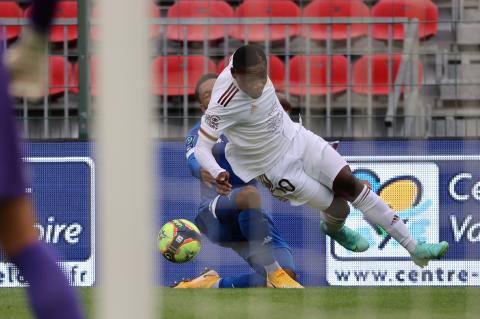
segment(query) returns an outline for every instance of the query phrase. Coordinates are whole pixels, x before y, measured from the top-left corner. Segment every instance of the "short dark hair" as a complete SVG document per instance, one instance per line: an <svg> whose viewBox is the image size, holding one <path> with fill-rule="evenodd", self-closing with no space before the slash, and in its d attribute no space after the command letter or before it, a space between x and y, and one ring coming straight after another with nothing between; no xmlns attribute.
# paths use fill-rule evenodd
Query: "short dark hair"
<svg viewBox="0 0 480 319"><path fill-rule="evenodd" d="M200 101L200 94L199 90L201 85L205 82L211 79L215 79L218 77L217 74L212 73L208 73L204 75L197 81L195 89L195 98L199 103Z"/></svg>
<svg viewBox="0 0 480 319"><path fill-rule="evenodd" d="M233 56L233 69L237 72L245 72L248 67L254 66L260 63L266 63L267 62L265 54L261 47L257 45L253 44L249 44L241 47L236 50Z"/></svg>

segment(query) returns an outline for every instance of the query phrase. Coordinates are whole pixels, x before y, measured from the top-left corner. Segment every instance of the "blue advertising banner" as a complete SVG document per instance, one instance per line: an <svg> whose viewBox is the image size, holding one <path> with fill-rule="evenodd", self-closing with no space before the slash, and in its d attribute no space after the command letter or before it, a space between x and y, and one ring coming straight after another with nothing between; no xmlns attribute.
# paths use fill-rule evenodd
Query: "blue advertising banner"
<svg viewBox="0 0 480 319"><path fill-rule="evenodd" d="M306 286L336 285L341 286L421 286L425 285L446 286L480 286L480 141L435 140L431 141L398 141L341 141L338 151L345 156L353 171L358 177L369 181L373 188L404 220L416 239L432 242L446 239L451 247L442 260L432 262L423 269L414 265L405 251L394 240L377 234L363 218L361 212L352 209L346 224L362 233L370 241L370 249L363 253L351 253L327 239L319 230L320 217L318 212L307 207L294 207L272 198L266 189L261 189L264 210L271 215L277 227L292 249L299 281ZM38 216L37 228L41 239L56 249L67 274L73 284L81 286L93 285L95 280L95 169L90 150L91 144L80 142L60 142L56 143L29 143L25 145L25 160L28 164L31 183L27 190L32 193ZM192 177L187 167L183 142L160 142L155 152L156 162L155 172L158 182L155 192L157 224L158 229L168 220L179 218L194 220L200 203L200 182ZM231 250L214 245L203 236L201 252L193 261L185 264L174 264L167 261L158 253L156 257L157 284L168 285L183 278L195 277L206 267L217 270L221 276L232 276L252 272L251 268ZM0 263L0 287L21 285L23 280L8 263ZM134 212L117 218L136 218ZM156 243L156 238L152 238L152 248Z"/></svg>
<svg viewBox="0 0 480 319"><path fill-rule="evenodd" d="M404 249L391 238L378 235L363 218L361 213L352 208L346 224L362 233L370 241L370 249L363 253L350 253L323 236L319 230L320 218L318 212L307 207L294 207L272 198L270 194L262 189L264 209L273 216L275 224L292 248L299 281L306 286L336 285L341 286L480 286L480 267L480 141L439 140L425 141L341 141L338 151L346 158L357 177L370 181L374 189L405 221L416 239L430 242L447 241L451 247L441 261L433 261L423 269L415 266ZM199 200L199 183L191 178L185 167L184 150L176 143L163 143L161 152L159 172L169 186L162 188L164 200L160 202L159 210L164 214L159 225L170 219L182 217L193 220ZM182 278L194 277L206 267L215 269L223 276L234 276L252 271L245 262L228 249L212 245L205 239L203 251L193 262L182 265L172 264L157 257L164 270L159 282L166 285Z"/></svg>
<svg viewBox="0 0 480 319"><path fill-rule="evenodd" d="M69 278L71 283L78 286L91 286L95 279L95 168L93 160L89 156L89 143L32 143L26 145L24 152L28 178L27 193L31 194L36 212L37 221L35 225L39 234L39 239L56 250L61 266ZM12 287L24 284L22 277L10 263L0 263L0 282L0 287Z"/></svg>

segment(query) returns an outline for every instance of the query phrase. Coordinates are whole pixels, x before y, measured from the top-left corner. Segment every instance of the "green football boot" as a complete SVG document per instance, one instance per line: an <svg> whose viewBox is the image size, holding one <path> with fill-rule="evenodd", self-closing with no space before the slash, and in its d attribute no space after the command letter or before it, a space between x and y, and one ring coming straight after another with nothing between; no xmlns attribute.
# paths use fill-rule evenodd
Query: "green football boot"
<svg viewBox="0 0 480 319"><path fill-rule="evenodd" d="M437 260L441 258L445 254L448 249L449 245L445 240L439 243L433 244L428 244L422 241L419 241L414 251L411 255L413 262L418 266L422 268L428 265L428 262L433 259Z"/></svg>
<svg viewBox="0 0 480 319"><path fill-rule="evenodd" d="M323 232L330 237L339 244L348 250L355 252L361 252L366 251L369 247L368 241L357 232L351 229L344 225L340 230L336 231L328 231L326 223L323 221L321 221L320 227Z"/></svg>

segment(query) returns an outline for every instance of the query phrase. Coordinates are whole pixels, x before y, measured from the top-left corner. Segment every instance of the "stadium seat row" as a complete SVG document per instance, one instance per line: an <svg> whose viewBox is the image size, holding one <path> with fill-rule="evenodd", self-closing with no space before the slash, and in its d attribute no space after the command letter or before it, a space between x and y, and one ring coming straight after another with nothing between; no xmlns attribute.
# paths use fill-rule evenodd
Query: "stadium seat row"
<svg viewBox="0 0 480 319"><path fill-rule="evenodd" d="M418 38L423 38L435 35L437 31L438 13L438 7L430 0L380 0L370 9L362 0L313 0L301 10L292 0L246 0L234 10L224 1L192 0L178 0L168 11L168 18L199 18L203 17L228 18L248 18L263 17L274 18L300 17L309 18L394 18L416 18L419 22ZM234 25L229 27L228 35L238 40L263 41L267 38L272 41L284 39L288 36L294 36L298 35L315 40L326 40L329 36L328 24L317 24L309 26L288 25L272 25L269 29L264 25ZM185 38L189 41L218 40L224 38L226 30L223 25L203 26L186 26L172 25L167 27L167 38L171 40L181 40ZM346 39L349 35L348 24L332 24L331 29L331 37L335 40ZM389 24L372 24L372 34L375 39L385 40L389 38ZM368 34L368 24L364 23L350 24L350 37L355 38ZM404 37L404 25L396 23L392 28L392 38L401 41Z"/></svg>
<svg viewBox="0 0 480 319"><path fill-rule="evenodd" d="M52 27L50 32L49 39L51 43L58 43L66 41L74 41L78 39L78 29L77 25L64 26L58 25ZM0 2L0 18L12 18L19 19L29 17L31 13L31 5L24 11L15 1L7 1L5 2ZM77 19L78 9L77 1L59 1L57 9L54 18L59 19ZM21 26L8 26L3 29L0 29L1 32L6 29L6 36L7 40L12 40L20 36L22 31ZM152 18L160 18L160 10L152 1L150 13ZM151 36L154 37L160 35L160 26L154 25L152 27ZM96 27L92 26L91 35L94 40L98 38L98 31ZM98 18L98 7L94 7L92 11L92 18Z"/></svg>
<svg viewBox="0 0 480 319"><path fill-rule="evenodd" d="M341 55L328 56L322 55L303 56L301 55L293 57L290 61L287 80L285 65L281 59L273 55L269 57L270 77L278 90L285 90L288 84L289 93L295 95L322 95L338 93L346 91L348 86L348 61L346 57ZM166 94L170 96L193 95L196 83L201 76L206 73L219 73L224 69L225 65L224 59L216 66L212 60L202 56L161 56L154 59L152 64L153 80L153 94L160 96ZM370 61L368 56L363 56L353 64L352 91L359 94L369 94L369 90L373 95L388 95L394 85L401 61L401 55L372 55ZM67 90L78 93L78 65L69 63L63 56L51 56L49 61L50 69L50 82L49 95L57 95ZM94 97L99 94L95 76L98 64L96 56L92 56L90 66L90 80L91 93ZM418 82L413 84L421 86L423 79L423 66L419 63L418 70ZM371 65L371 85L369 85L368 74L369 65ZM389 64L391 67L389 80Z"/></svg>
<svg viewBox="0 0 480 319"><path fill-rule="evenodd" d="M380 0L370 9L362 0L313 0L301 10L299 6L291 0L246 0L234 9L226 2L222 0L177 0L168 10L167 16L174 19L181 18L249 18L262 17L293 18L343 18L390 18L399 17L416 18L419 22L419 38L424 38L435 35L437 31L438 13L438 7L430 0ZM267 39L272 41L281 40L291 36L301 36L316 40L324 40L329 38L329 32L333 40L341 40L349 37L354 38L368 35L368 23L356 23L354 24L332 24L329 31L329 24L300 25L233 25L226 27L222 25L212 25L208 26L196 25L183 26L178 24L168 26L166 35L169 40L184 41L222 40L226 35L239 40L260 41ZM59 42L76 40L78 36L78 26L56 26L51 29L50 42ZM30 15L30 7L23 12L16 2L0 2L0 18L21 18ZM77 1L60 1L55 18L77 18ZM389 24L372 24L372 34L375 39L385 40L389 38ZM397 23L392 26L391 37L396 40L402 40L404 36L403 24ZM8 26L7 31L7 38L11 40L19 36L21 32L21 26ZM151 12L151 18L160 18L160 9L152 3ZM151 37L159 36L160 30L158 25L151 27ZM96 28L92 27L92 39L98 39L98 33ZM98 11L96 7L92 11L92 17L98 17Z"/></svg>

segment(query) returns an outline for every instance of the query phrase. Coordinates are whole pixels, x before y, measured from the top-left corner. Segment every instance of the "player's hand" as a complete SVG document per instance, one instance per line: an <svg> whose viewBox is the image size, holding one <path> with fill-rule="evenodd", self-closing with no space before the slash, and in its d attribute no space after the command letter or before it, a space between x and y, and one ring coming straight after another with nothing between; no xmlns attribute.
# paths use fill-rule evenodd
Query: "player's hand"
<svg viewBox="0 0 480 319"><path fill-rule="evenodd" d="M227 195L231 192L232 188L232 186L229 182L229 174L227 171L223 171L218 175L216 179L217 191L220 195Z"/></svg>
<svg viewBox="0 0 480 319"><path fill-rule="evenodd" d="M212 187L216 182L215 178L206 170L202 168L200 168L200 175L201 179L203 182L208 188L212 188Z"/></svg>
<svg viewBox="0 0 480 319"><path fill-rule="evenodd" d="M5 58L6 65L10 74L10 94L17 97L24 97L32 100L36 100L43 96L45 87L47 70L46 66L47 54L47 46L48 40L47 35L43 35L31 28L26 28L20 41L7 51Z"/></svg>

